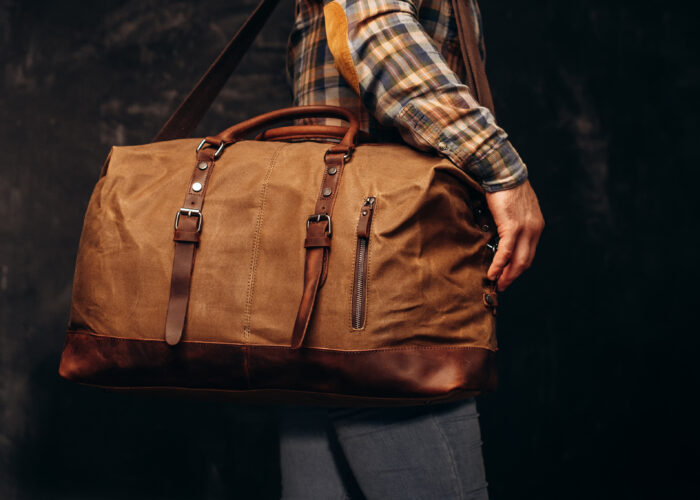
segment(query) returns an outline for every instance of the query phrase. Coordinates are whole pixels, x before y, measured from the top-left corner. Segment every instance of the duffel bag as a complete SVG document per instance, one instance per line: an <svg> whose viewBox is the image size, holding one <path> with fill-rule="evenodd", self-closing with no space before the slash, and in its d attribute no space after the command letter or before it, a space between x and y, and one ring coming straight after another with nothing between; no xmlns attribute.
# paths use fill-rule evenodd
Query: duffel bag
<svg viewBox="0 0 700 500"><path fill-rule="evenodd" d="M350 404L412 404L459 399L492 389L495 384L495 314L498 294L485 274L492 258L496 234L479 185L447 159L399 144L362 142L356 117L346 109L326 106L292 107L257 116L207 138L186 138L226 79L212 83L211 74L230 73L275 2L264 1L151 144L112 148L89 202L78 250L69 325L59 371L68 380L112 389L216 393L248 401L299 402ZM322 116L342 118L349 127L287 126L252 135L280 121Z"/></svg>

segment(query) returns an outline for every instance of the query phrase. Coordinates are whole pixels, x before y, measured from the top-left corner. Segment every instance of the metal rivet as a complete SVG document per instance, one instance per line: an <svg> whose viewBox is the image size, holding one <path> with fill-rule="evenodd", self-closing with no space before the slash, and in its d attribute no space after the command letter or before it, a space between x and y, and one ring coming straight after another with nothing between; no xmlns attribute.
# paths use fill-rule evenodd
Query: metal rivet
<svg viewBox="0 0 700 500"><path fill-rule="evenodd" d="M363 216L367 215L367 211L365 210L363 210L362 213Z"/></svg>
<svg viewBox="0 0 700 500"><path fill-rule="evenodd" d="M485 224L481 226L481 230L485 232L488 232L490 230L490 226L486 224Z"/></svg>
<svg viewBox="0 0 700 500"><path fill-rule="evenodd" d="M438 145L438 149L441 151L445 151L447 150L447 146L444 142L440 142Z"/></svg>
<svg viewBox="0 0 700 500"><path fill-rule="evenodd" d="M491 295L490 294L486 294L484 298L485 298L485 302L489 305L493 305L493 299Z"/></svg>
<svg viewBox="0 0 700 500"><path fill-rule="evenodd" d="M335 167L332 167L328 168L328 174L331 175L335 175L337 172L337 168Z"/></svg>
<svg viewBox="0 0 700 500"><path fill-rule="evenodd" d="M192 184L192 189L194 192L198 192L202 190L202 184L198 182L196 182Z"/></svg>
<svg viewBox="0 0 700 500"><path fill-rule="evenodd" d="M206 170L208 167L208 163L204 162L201 162L198 166L199 169L202 170Z"/></svg>
<svg viewBox="0 0 700 500"><path fill-rule="evenodd" d="M330 196L332 193L332 189L329 187L325 187L322 192L323 196Z"/></svg>

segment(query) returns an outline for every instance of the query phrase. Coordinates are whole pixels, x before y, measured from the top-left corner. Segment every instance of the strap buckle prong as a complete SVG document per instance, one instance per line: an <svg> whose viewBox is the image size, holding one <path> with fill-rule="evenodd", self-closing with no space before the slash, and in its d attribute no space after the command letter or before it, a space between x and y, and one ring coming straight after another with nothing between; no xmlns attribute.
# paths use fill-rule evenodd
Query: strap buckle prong
<svg viewBox="0 0 700 500"><path fill-rule="evenodd" d="M203 220L203 216L200 210L196 209L191 209L183 207L184 208L180 208L176 214L174 225L176 232L178 229L181 214L185 214L189 217L195 216L198 218L197 227L197 233L201 232L202 224Z"/></svg>
<svg viewBox="0 0 700 500"><path fill-rule="evenodd" d="M330 237L332 233L332 229L331 218L329 214L325 213L321 213L315 214L310 215L307 219L306 225L307 231L311 222L319 222L323 219L326 219L328 221L327 234Z"/></svg>

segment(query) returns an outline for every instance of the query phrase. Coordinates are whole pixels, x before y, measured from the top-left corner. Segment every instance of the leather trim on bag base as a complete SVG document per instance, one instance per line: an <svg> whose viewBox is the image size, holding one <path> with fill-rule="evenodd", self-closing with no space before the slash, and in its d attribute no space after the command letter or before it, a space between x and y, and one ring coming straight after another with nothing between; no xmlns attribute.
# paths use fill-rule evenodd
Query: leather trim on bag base
<svg viewBox="0 0 700 500"><path fill-rule="evenodd" d="M457 400L496 389L496 353L485 348L467 347L415 346L362 351L339 351L303 347L295 351L291 347L190 342L182 342L173 348L163 341L114 338L83 331L68 331L58 374L69 380L112 390L194 395L208 399L224 399L255 403L272 402L360 406L414 405Z"/></svg>

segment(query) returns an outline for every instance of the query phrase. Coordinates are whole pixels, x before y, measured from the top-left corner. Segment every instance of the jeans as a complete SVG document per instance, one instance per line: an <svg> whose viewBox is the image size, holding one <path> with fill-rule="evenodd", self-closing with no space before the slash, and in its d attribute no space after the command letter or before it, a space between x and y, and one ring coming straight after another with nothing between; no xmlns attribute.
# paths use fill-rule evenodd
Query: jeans
<svg viewBox="0 0 700 500"><path fill-rule="evenodd" d="M459 499L480 500L488 498L481 448L480 428L474 398L455 403L401 408L358 408L282 407L280 411L280 451L283 499L327 500L365 498L369 500L417 499Z"/></svg>

